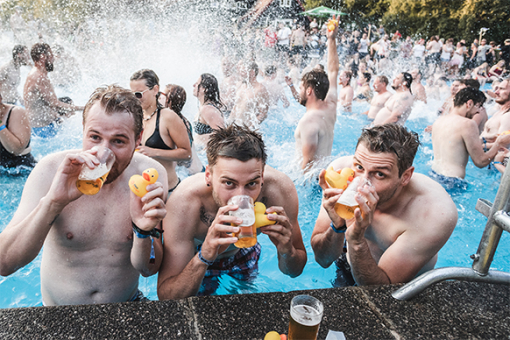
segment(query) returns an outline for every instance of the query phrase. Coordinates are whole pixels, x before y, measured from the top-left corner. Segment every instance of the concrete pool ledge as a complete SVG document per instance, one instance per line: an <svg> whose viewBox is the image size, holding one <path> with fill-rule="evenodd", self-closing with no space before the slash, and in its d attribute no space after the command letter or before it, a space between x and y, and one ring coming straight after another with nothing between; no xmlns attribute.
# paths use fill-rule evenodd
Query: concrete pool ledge
<svg viewBox="0 0 510 340"><path fill-rule="evenodd" d="M290 300L296 295L304 293L317 297L324 303L324 315L318 338L325 339L329 329L343 332L348 339L508 339L510 332L510 286L504 285L451 281L433 285L411 301L397 301L390 294L400 285L324 289L281 293L271 293L194 297L176 301L160 301L70 306L0 309L0 339L221 339L263 339L267 332L274 330L280 333L287 333Z"/></svg>

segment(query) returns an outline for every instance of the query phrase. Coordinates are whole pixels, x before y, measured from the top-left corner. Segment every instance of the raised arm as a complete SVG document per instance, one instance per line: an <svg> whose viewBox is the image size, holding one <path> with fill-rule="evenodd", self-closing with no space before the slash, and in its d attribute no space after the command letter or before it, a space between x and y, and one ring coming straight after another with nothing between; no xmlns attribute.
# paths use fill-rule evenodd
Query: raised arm
<svg viewBox="0 0 510 340"><path fill-rule="evenodd" d="M325 100L329 102L334 103L335 107L338 99L337 94L337 81L339 70L339 60L336 45L336 39L338 31L338 25L335 25L335 29L332 31L327 30L328 52L328 70L329 90ZM333 16L333 20L339 20L339 17Z"/></svg>

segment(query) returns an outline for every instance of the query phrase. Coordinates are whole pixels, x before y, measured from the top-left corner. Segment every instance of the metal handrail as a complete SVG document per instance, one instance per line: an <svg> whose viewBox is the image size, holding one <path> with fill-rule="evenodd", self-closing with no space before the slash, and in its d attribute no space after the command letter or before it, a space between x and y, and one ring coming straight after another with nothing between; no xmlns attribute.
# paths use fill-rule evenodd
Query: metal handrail
<svg viewBox="0 0 510 340"><path fill-rule="evenodd" d="M471 256L473 260L472 268L454 267L449 267L434 269L423 274L392 293L393 297L400 300L407 300L417 295L431 285L442 281L454 279L459 280L473 281L491 283L497 283L510 285L510 273L499 271L489 270L491 264L497 247L503 231L510 231L510 216L508 213L510 210L510 167L507 167L502 177L495 199L493 203L483 199L479 199L475 208L488 218L477 252Z"/></svg>

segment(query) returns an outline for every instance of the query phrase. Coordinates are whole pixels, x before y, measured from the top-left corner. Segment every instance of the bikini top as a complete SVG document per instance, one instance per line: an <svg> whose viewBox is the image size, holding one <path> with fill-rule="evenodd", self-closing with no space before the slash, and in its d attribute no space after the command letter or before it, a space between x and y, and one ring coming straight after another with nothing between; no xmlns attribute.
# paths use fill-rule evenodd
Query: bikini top
<svg viewBox="0 0 510 340"><path fill-rule="evenodd" d="M0 143L0 165L10 167L15 167L19 165L35 166L35 161L30 153L26 153L30 145L30 139L24 151L21 156L15 155L11 153ZM5 118L5 125L7 129L9 124L10 115L14 107L13 105L8 112Z"/></svg>
<svg viewBox="0 0 510 340"><path fill-rule="evenodd" d="M213 129L212 129L210 125L206 124L200 122L200 116L199 116L197 121L194 124L195 132L199 135L209 134L213 132L215 130ZM204 105L210 105L219 110L222 116L223 116L220 109L213 103L207 103Z"/></svg>
<svg viewBox="0 0 510 340"><path fill-rule="evenodd" d="M160 134L159 127L160 117L160 113L161 109L159 107L157 111L156 124L155 129L152 135L146 140L145 145L146 146L157 149L170 150L173 148L168 147L162 139Z"/></svg>

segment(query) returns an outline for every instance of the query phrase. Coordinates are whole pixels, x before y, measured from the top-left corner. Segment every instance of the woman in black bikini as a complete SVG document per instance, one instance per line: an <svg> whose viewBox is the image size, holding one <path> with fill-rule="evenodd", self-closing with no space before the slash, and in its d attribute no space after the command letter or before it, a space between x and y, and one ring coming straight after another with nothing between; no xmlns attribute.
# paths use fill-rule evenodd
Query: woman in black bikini
<svg viewBox="0 0 510 340"><path fill-rule="evenodd" d="M26 112L23 108L3 103L1 93L0 95L0 166L7 168L12 168L20 166L26 166L31 168L35 166L36 162L30 152L30 138L31 130Z"/></svg>
<svg viewBox="0 0 510 340"><path fill-rule="evenodd" d="M225 124L223 115L221 111L224 106L221 101L220 98L219 88L217 80L213 75L205 73L201 75L197 82L193 86L193 95L197 97L199 101L199 112L197 120L194 124L194 127L196 135L196 142L203 147L205 147L209 139L209 135L215 129L224 127Z"/></svg>
<svg viewBox="0 0 510 340"><path fill-rule="evenodd" d="M181 161L186 161L191 159L191 147L186 126L182 119L173 111L162 106L158 101L159 95L159 79L153 70L144 69L134 73L130 79L130 87L136 97L140 100L144 116L143 122L144 126L141 145L137 147L138 152L155 159L161 163L167 171L169 194L175 189L180 182L175 170L176 162Z"/></svg>
<svg viewBox="0 0 510 340"><path fill-rule="evenodd" d="M189 175L192 175L196 173L205 171L205 168L202 163L193 144L193 131L191 124L186 117L183 116L181 111L186 102L187 96L185 90L181 86L172 84L167 84L161 92L160 102L164 107L173 111L182 119L186 126L192 152L192 156L191 160L187 161L178 162L178 165L185 167Z"/></svg>

